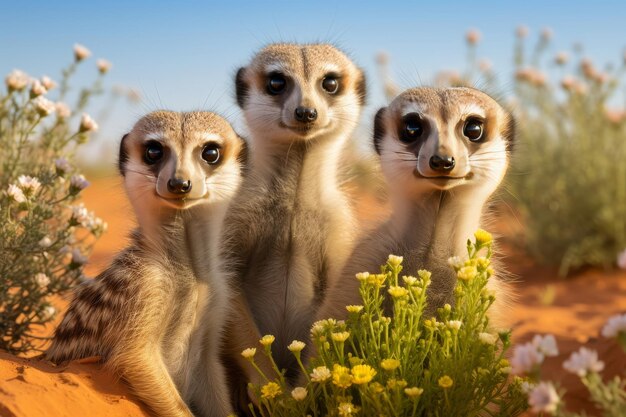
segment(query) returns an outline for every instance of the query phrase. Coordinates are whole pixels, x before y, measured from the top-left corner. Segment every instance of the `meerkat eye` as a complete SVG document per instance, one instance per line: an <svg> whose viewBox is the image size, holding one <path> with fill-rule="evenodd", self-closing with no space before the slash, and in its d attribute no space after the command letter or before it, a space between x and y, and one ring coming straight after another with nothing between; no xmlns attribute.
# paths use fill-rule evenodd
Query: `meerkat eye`
<svg viewBox="0 0 626 417"><path fill-rule="evenodd" d="M283 74L277 73L270 73L268 77L267 84L267 90L269 94L273 95L277 95L281 94L285 90L287 83L286 79Z"/></svg>
<svg viewBox="0 0 626 417"><path fill-rule="evenodd" d="M463 130L463 134L472 142L481 142L483 139L483 121L479 119L475 118L469 118L465 123Z"/></svg>
<svg viewBox="0 0 626 417"><path fill-rule="evenodd" d="M418 113L409 113L403 117L404 127L401 133L401 140L406 143L410 143L413 142L421 137L424 131L424 123L422 119Z"/></svg>
<svg viewBox="0 0 626 417"><path fill-rule="evenodd" d="M337 76L333 75L328 75L323 79L322 84L322 88L330 94L334 94L338 92L339 86L339 81Z"/></svg>
<svg viewBox="0 0 626 417"><path fill-rule="evenodd" d="M206 144L202 151L202 159L206 161L209 165L214 165L218 163L221 157L220 149L219 145L214 143Z"/></svg>
<svg viewBox="0 0 626 417"><path fill-rule="evenodd" d="M144 160L147 164L151 165L156 163L161 160L164 154L163 148L162 144L156 141L151 141L146 144L144 156Z"/></svg>

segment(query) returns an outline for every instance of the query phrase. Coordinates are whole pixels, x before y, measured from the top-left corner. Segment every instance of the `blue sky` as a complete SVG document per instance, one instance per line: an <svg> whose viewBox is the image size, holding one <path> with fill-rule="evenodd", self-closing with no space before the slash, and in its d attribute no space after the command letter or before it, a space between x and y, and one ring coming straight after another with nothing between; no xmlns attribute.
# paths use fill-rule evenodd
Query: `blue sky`
<svg viewBox="0 0 626 417"><path fill-rule="evenodd" d="M374 59L378 51L387 51L391 58L392 75L403 88L429 82L437 71L443 69L462 69L466 55L464 36L468 28L477 28L482 34L477 56L489 58L501 79L510 78L515 28L522 23L530 28L529 42L534 42L542 28L550 27L554 33L552 52L571 49L576 42L584 44L584 54L602 66L610 62L617 64L621 61L626 41L626 1L589 2L528 0L516 2L494 1L404 2L388 0L383 2L349 1L294 1L248 2L235 0L222 2L170 1L10 1L4 0L0 22L0 73L5 74L17 67L35 76L47 74L58 80L61 68L72 60L72 45L78 41L91 49L95 55L81 67L76 79L78 83L88 83L95 75L95 58L104 57L115 65L106 80L106 86L121 85L135 88L142 94L142 103L134 107L120 100L102 126L98 140L115 142L141 114L159 107L177 110L214 109L228 116L238 125L240 117L233 96L233 76L237 68L245 63L260 46L273 41L331 41L346 50L369 76L369 104L363 116L363 124L369 127L372 113L385 102ZM90 109L95 115L104 103L103 98Z"/></svg>

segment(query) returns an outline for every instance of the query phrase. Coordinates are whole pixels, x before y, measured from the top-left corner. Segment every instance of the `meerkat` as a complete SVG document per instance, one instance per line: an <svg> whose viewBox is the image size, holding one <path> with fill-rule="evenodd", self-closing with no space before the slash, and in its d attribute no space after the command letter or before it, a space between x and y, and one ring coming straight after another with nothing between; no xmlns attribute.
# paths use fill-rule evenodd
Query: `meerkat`
<svg viewBox="0 0 626 417"><path fill-rule="evenodd" d="M329 44L271 44L256 54L248 66L238 70L236 77L236 96L249 130L249 172L225 222L223 252L228 271L238 283L240 290L259 335L271 334L276 337L272 349L279 368L286 370L288 379L297 375L297 362L287 347L292 340L306 340L316 311L324 297L327 287L340 273L353 244L355 229L351 209L338 181L338 167L343 149L357 124L365 98L365 80L363 72L342 52Z"/></svg>
<svg viewBox="0 0 626 417"><path fill-rule="evenodd" d="M376 271L389 254L404 256L403 270L415 273L420 269L431 270L433 279L429 289L427 314L433 314L437 308L452 302L456 276L447 262L450 257L467 253L467 241L481 225L487 201L498 187L506 173L514 140L514 120L511 114L485 93L471 88L413 88L402 93L387 107L379 110L374 121L374 147L379 156L383 175L387 179L392 214L389 220L363 238L353 252L340 280L330 289L323 305L319 310L318 319L347 317L346 305L359 304L359 281L353 278L357 272ZM507 302L506 284L493 278L490 283L499 294L497 300L498 306Z"/></svg>
<svg viewBox="0 0 626 417"><path fill-rule="evenodd" d="M157 111L142 117L120 144L119 167L127 194L137 216L138 228L132 235L130 245L120 253L110 266L97 277L78 286L66 314L56 331L52 343L45 356L54 363L100 355L102 360L130 385L132 392L158 416L226 416L231 410L224 372L219 356L221 334L227 314L230 291L227 283L216 278L218 240L226 210L240 183L244 143L226 120L211 112L188 112Z"/></svg>

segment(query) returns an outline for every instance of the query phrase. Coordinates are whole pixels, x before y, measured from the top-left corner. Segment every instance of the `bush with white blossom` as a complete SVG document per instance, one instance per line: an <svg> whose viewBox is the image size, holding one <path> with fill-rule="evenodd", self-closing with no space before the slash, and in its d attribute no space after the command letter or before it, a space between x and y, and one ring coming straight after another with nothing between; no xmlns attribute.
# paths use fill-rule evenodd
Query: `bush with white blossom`
<svg viewBox="0 0 626 417"><path fill-rule="evenodd" d="M64 71L59 85L48 76L36 79L19 70L13 71L5 77L5 88L0 91L0 348L17 354L40 349L46 339L38 336L36 327L44 325L55 317L56 312L52 302L54 296L69 289L81 280L83 267L95 239L106 230L106 224L77 202L82 190L90 184L78 171L74 161L75 150L88 140L89 134L98 128L96 122L84 112L91 97L102 92L102 78L111 66L109 62L100 62L94 84L79 91L77 103L72 108L66 103L70 80L79 65L92 54L85 46L75 45L74 60Z"/></svg>

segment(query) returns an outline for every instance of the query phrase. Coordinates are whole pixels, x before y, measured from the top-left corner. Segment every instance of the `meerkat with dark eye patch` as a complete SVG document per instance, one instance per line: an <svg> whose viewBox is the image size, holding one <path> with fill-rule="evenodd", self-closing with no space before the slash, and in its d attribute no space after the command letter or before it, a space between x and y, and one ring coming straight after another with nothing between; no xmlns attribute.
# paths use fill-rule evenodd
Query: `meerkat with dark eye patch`
<svg viewBox="0 0 626 417"><path fill-rule="evenodd" d="M486 94L473 88L416 88L402 92L388 107L378 110L374 125L374 146L380 157L382 171L387 180L392 210L390 219L363 239L354 250L340 280L329 291L323 306L319 309L318 319L347 317L346 305L359 304L359 281L354 278L357 272L376 271L389 254L403 256L403 270L412 275L420 269L427 269L433 273L428 295L429 305L426 314L433 314L437 308L452 302L456 275L447 263L450 257L465 254L467 241L481 225L487 201L498 187L506 172L514 139L514 121L512 115ZM505 283L493 277L488 284L498 293L491 316L496 322L503 316L499 311L506 303L509 291Z"/></svg>
<svg viewBox="0 0 626 417"><path fill-rule="evenodd" d="M273 334L276 339L273 345L274 356L279 367L286 370L290 379L297 375L297 362L286 346L293 340L306 340L316 310L324 298L327 286L338 277L353 244L355 226L350 206L338 182L338 167L345 145L357 124L365 97L365 80L362 71L343 53L333 46L325 44L272 44L257 53L248 66L239 70L236 77L236 95L249 129L250 171L225 221L224 251L225 264L238 285L260 334Z"/></svg>
<svg viewBox="0 0 626 417"><path fill-rule="evenodd" d="M132 236L131 244L98 277L79 286L45 356L56 363L92 356L101 356L104 363L129 384L133 393L159 416L226 416L231 410L225 375L219 356L223 324L228 314L230 292L228 283L216 279L218 237L227 207L240 182L245 144L225 120L211 112L180 113L167 111L157 111L144 116L121 141L119 167L129 199L136 213L139 226Z"/></svg>

